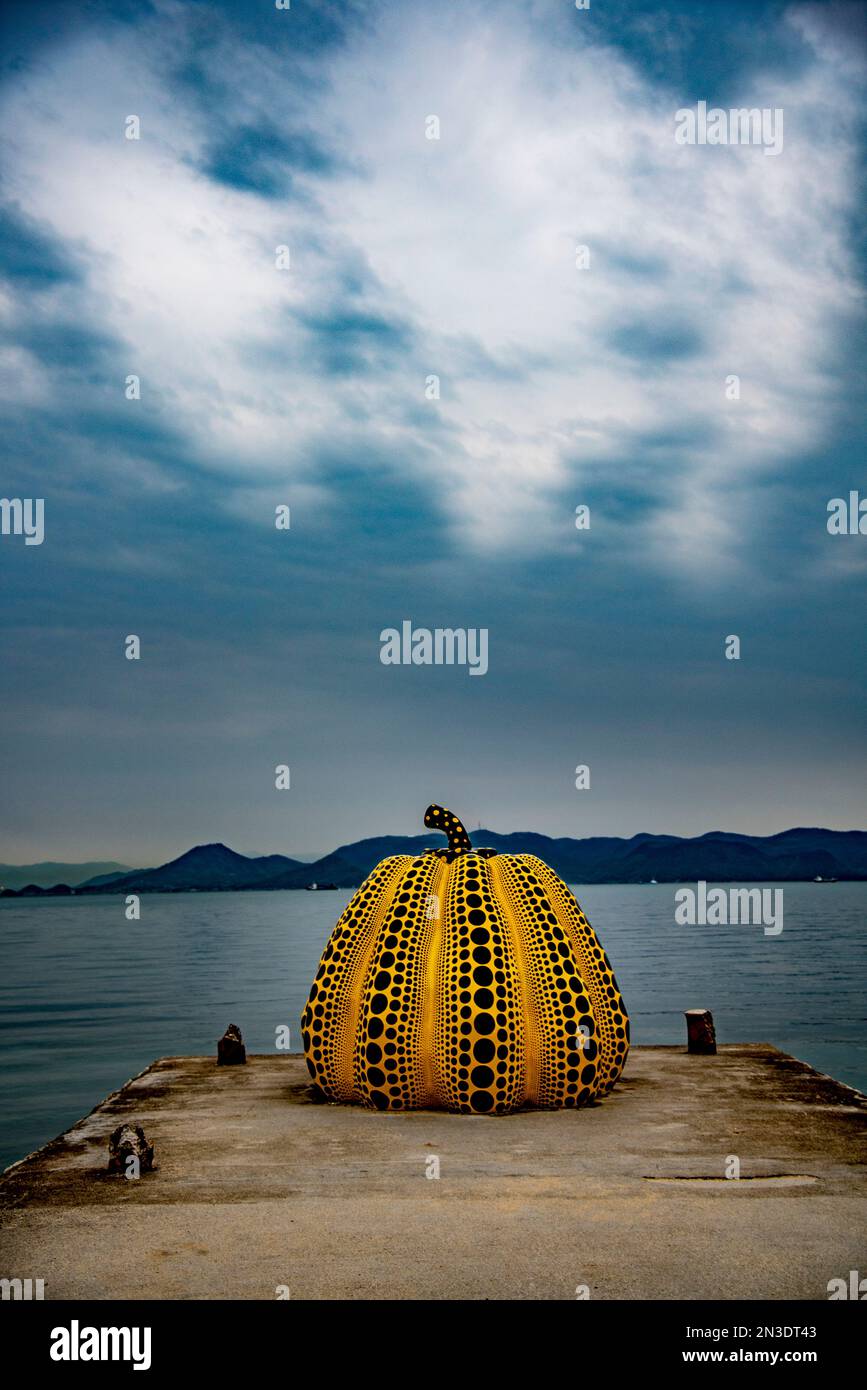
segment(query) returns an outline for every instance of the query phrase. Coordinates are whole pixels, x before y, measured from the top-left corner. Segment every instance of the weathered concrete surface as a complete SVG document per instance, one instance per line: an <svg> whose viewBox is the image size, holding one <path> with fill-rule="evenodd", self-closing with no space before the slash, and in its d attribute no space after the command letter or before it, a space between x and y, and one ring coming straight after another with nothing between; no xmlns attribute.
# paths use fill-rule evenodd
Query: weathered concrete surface
<svg viewBox="0 0 867 1390"><path fill-rule="evenodd" d="M278 1285L288 1286L291 1298L574 1298L577 1285L588 1285L592 1298L827 1298L827 1281L856 1269L867 1275L867 1099L766 1045L723 1046L716 1057L689 1057L682 1048L634 1048L622 1081L604 1104L577 1112L526 1112L498 1119L427 1112L386 1115L311 1101L303 1060L294 1056L251 1056L246 1067L218 1068L215 1059L197 1057L160 1059L63 1136L9 1170L0 1181L0 1275L46 1279L46 1298L273 1299ZM108 1134L123 1120L142 1124L156 1148L156 1170L137 1181L105 1175ZM727 1154L740 1156L741 1181L724 1179ZM424 1176L434 1155L441 1165L439 1180Z"/></svg>

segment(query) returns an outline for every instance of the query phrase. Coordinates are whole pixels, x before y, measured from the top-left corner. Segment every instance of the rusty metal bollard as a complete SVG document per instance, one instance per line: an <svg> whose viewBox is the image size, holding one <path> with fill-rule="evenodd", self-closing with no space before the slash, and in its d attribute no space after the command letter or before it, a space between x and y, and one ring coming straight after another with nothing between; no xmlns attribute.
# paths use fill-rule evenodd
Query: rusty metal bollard
<svg viewBox="0 0 867 1390"><path fill-rule="evenodd" d="M687 1024L688 1052L692 1054L713 1055L717 1051L714 1025L712 1013L706 1009L691 1009L684 1012Z"/></svg>
<svg viewBox="0 0 867 1390"><path fill-rule="evenodd" d="M217 1050L217 1059L218 1065L234 1065L246 1063L246 1051L238 1025L230 1024L222 1038L218 1041Z"/></svg>
<svg viewBox="0 0 867 1390"><path fill-rule="evenodd" d="M151 1171L153 1167L154 1147L148 1140L141 1126L125 1123L118 1126L112 1133L109 1139L109 1151L108 1172L121 1173L125 1176L136 1175L141 1172Z"/></svg>

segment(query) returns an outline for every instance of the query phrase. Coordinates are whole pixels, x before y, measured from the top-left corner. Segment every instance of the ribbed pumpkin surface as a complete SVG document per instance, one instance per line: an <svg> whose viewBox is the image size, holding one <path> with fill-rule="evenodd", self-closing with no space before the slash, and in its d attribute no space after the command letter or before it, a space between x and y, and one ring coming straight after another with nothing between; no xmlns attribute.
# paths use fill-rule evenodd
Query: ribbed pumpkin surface
<svg viewBox="0 0 867 1390"><path fill-rule="evenodd" d="M382 860L349 903L326 946L302 1019L305 1056L312 1077L331 1099L382 1109L439 1108L470 1113L505 1113L523 1105L557 1108L584 1104L606 1093L620 1076L628 1052L629 1023L608 958L571 892L553 871L533 855L504 855L469 848ZM435 824L437 808L430 808L425 823Z"/></svg>

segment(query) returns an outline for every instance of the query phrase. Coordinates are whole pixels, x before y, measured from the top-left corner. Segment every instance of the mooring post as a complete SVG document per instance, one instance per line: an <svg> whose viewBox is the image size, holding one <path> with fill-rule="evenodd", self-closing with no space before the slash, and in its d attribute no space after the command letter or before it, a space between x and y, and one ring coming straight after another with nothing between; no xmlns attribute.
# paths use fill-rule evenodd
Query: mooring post
<svg viewBox="0 0 867 1390"><path fill-rule="evenodd" d="M126 1176L138 1176L140 1172L151 1171L153 1167L154 1147L147 1138L141 1126L125 1123L118 1126L111 1134L109 1140L109 1152L108 1171Z"/></svg>
<svg viewBox="0 0 867 1390"><path fill-rule="evenodd" d="M234 1065L246 1063L246 1051L238 1025L230 1024L222 1038L218 1041L217 1054L218 1065Z"/></svg>
<svg viewBox="0 0 867 1390"><path fill-rule="evenodd" d="M706 1009L691 1009L684 1012L687 1024L688 1052L692 1054L717 1054L715 1031L712 1013Z"/></svg>

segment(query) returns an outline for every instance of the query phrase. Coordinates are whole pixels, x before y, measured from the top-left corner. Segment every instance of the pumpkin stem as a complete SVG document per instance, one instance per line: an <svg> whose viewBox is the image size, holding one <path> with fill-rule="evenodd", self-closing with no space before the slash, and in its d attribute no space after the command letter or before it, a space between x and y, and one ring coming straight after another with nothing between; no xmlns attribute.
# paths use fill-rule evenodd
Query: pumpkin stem
<svg viewBox="0 0 867 1390"><path fill-rule="evenodd" d="M424 816L424 823L426 827L439 830L447 835L449 852L454 853L464 852L472 849L471 841L463 825L458 818L448 810L436 804L431 804L427 809Z"/></svg>

